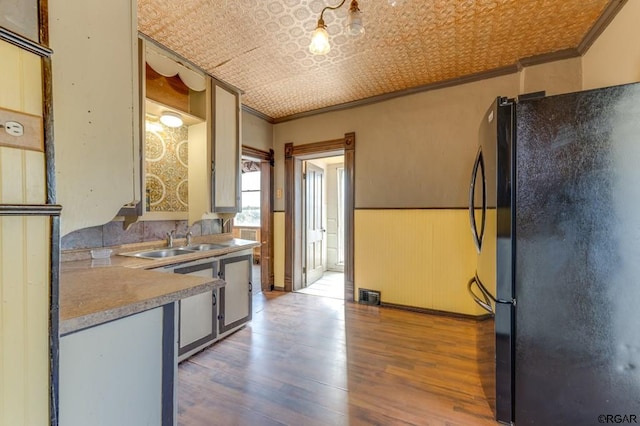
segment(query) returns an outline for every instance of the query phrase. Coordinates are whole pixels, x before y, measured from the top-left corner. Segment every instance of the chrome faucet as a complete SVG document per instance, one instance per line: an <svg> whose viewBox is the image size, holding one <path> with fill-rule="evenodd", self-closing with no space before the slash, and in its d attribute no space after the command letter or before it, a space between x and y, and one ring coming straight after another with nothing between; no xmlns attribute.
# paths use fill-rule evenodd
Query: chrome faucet
<svg viewBox="0 0 640 426"><path fill-rule="evenodd" d="M173 246L173 240L175 232L175 230L171 230L170 232L167 232L167 247L172 248Z"/></svg>
<svg viewBox="0 0 640 426"><path fill-rule="evenodd" d="M191 245L192 241L192 237L193 235L191 230L189 230L186 234L186 245L189 246Z"/></svg>

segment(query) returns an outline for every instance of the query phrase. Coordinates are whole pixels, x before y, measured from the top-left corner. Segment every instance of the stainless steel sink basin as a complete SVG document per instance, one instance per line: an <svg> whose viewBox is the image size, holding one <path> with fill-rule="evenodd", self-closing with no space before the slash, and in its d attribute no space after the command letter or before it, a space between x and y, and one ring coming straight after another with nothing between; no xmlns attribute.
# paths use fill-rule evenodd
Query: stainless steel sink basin
<svg viewBox="0 0 640 426"><path fill-rule="evenodd" d="M194 253L194 250L189 250L185 248L169 248L165 249L159 249L142 252L131 254L127 254L135 257L150 258L155 259L164 258L183 255Z"/></svg>
<svg viewBox="0 0 640 426"><path fill-rule="evenodd" d="M184 247L186 250L201 251L220 249L226 248L230 246L227 245L210 243L203 243L205 244L200 244L192 245Z"/></svg>

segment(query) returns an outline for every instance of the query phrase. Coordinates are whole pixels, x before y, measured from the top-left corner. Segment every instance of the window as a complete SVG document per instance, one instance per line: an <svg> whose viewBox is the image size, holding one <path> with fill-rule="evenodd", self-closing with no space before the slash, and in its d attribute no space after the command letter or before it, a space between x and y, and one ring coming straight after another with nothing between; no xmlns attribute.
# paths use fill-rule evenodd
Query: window
<svg viewBox="0 0 640 426"><path fill-rule="evenodd" d="M260 227L260 171L252 171L250 172L242 173L241 189L242 203L242 208L241 212L237 214L234 220L234 226L251 226Z"/></svg>

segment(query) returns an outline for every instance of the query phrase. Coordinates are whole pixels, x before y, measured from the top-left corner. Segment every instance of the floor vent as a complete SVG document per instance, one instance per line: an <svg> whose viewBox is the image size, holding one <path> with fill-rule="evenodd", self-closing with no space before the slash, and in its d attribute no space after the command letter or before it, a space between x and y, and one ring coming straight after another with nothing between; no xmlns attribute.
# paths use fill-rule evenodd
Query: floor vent
<svg viewBox="0 0 640 426"><path fill-rule="evenodd" d="M363 304L374 305L380 305L380 292L378 291L363 289L359 289L359 303Z"/></svg>

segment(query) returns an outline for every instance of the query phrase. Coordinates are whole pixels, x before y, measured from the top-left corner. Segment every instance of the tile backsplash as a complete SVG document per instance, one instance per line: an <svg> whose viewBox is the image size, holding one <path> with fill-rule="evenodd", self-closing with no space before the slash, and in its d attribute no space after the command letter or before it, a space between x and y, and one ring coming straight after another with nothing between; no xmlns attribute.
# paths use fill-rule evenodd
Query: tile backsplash
<svg viewBox="0 0 640 426"><path fill-rule="evenodd" d="M103 225L77 230L61 238L61 250L67 250L114 246L161 240L165 240L167 232L175 230L176 238L184 238L188 230L187 220L167 220L163 221L141 221L133 224L125 231L122 221L113 221ZM207 219L195 223L191 228L193 236L204 236L222 233L221 219Z"/></svg>

